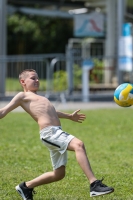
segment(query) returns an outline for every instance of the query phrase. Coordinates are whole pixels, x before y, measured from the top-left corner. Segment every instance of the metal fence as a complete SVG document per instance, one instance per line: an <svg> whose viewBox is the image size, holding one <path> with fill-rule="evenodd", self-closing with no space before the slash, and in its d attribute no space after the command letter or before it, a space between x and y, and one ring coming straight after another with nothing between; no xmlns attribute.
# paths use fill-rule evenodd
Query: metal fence
<svg viewBox="0 0 133 200"><path fill-rule="evenodd" d="M71 50L75 53L71 54L69 49L69 54L58 54L36 55L10 56L4 57L0 57L0 67L2 72L3 67L6 68L4 76L0 73L0 77L5 76L5 84L1 83L5 88L5 96L11 96L22 90L18 80L18 76L21 71L25 69L31 69L31 68L36 70L39 76L40 80L40 92L48 97L56 97L56 99L60 98L62 101L69 96L72 100L74 95L79 94L81 98L82 88L82 65L84 58L79 54L81 50L73 49ZM99 56L90 58L93 60L94 66L88 73L89 85L89 90L93 92L104 90L110 90L114 89L117 85L117 81L115 65L107 67L106 64L109 60ZM110 79L109 77L108 83L105 83L105 76L110 74ZM77 51L79 55L77 57ZM3 95L1 92L1 98Z"/></svg>
<svg viewBox="0 0 133 200"><path fill-rule="evenodd" d="M45 55L31 55L25 56L27 55L17 56L10 56L0 57L0 76L3 77L4 75L4 81L2 79L1 84L5 89L5 94L8 95L13 92L15 93L21 90L22 90L20 85L18 81L18 77L19 73L25 69L35 69L37 72L41 81L42 85L40 89L44 91L49 91L54 90L52 86L53 76L54 72L62 70L66 70L63 63L64 59L64 55L62 54L49 54ZM60 62L58 63L54 62L56 57ZM5 81L5 85L3 82ZM4 69L4 74L3 72Z"/></svg>

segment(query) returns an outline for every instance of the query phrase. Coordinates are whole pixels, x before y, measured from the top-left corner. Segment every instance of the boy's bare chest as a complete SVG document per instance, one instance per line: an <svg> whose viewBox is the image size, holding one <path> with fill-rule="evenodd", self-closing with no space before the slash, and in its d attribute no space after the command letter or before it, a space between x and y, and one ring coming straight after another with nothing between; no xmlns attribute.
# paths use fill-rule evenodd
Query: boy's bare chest
<svg viewBox="0 0 133 200"><path fill-rule="evenodd" d="M28 102L33 103L31 102L35 103L40 102L45 102L48 100L46 98L35 94L29 93L28 96L27 94L23 100L24 102Z"/></svg>
<svg viewBox="0 0 133 200"><path fill-rule="evenodd" d="M32 106L32 109L40 107L45 107L49 105L50 104L49 100L44 97L36 95L28 95L27 97L26 95L26 99L25 97L23 101L23 106L27 108L30 107L31 108Z"/></svg>

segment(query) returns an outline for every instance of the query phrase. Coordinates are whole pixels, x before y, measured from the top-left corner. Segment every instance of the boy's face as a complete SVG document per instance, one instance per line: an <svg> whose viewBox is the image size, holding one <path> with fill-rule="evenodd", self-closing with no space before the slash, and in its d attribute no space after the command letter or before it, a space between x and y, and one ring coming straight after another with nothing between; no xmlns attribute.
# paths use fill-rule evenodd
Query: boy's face
<svg viewBox="0 0 133 200"><path fill-rule="evenodd" d="M36 92L39 88L39 78L36 72L27 72L25 77L24 78L20 80L21 84L23 87L24 91L28 92L29 91Z"/></svg>

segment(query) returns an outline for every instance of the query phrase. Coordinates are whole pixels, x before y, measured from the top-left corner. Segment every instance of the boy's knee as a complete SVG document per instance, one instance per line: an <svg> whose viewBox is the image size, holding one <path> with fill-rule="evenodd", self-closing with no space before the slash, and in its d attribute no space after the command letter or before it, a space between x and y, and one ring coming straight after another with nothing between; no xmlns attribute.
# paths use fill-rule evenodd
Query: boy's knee
<svg viewBox="0 0 133 200"><path fill-rule="evenodd" d="M59 175L60 179L60 180L64 178L65 176L65 172L64 172Z"/></svg>
<svg viewBox="0 0 133 200"><path fill-rule="evenodd" d="M57 181L62 180L65 176L65 174L64 173L60 173L62 174L58 174L57 177L56 175Z"/></svg>
<svg viewBox="0 0 133 200"><path fill-rule="evenodd" d="M84 144L81 140L79 140L76 145L78 151L78 149L85 149Z"/></svg>
<svg viewBox="0 0 133 200"><path fill-rule="evenodd" d="M63 166L61 167L56 170L55 171L55 175L58 181L59 180L60 180L64 178L65 176L65 167Z"/></svg>

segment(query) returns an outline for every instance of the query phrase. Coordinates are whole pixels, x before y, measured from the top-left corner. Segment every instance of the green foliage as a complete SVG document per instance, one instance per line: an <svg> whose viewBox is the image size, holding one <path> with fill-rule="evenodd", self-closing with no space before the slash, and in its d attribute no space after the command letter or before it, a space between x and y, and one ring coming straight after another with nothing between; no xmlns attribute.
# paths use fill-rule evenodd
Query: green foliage
<svg viewBox="0 0 133 200"><path fill-rule="evenodd" d="M40 37L41 32L38 27L37 23L34 21L29 19L25 16L21 16L20 18L20 15L16 14L14 15L13 15L9 17L8 18L8 26L13 30L15 34L21 34L23 37L25 33L26 34L32 35L33 39L38 39L39 35Z"/></svg>
<svg viewBox="0 0 133 200"><path fill-rule="evenodd" d="M90 71L90 78L88 73L88 79L89 77L90 81L91 84L96 83L102 83L103 79L104 71L103 72L104 62L100 60L95 58L96 59L93 59L94 64L94 68L91 70ZM74 64L73 69L74 84L74 88L77 89L81 88L82 80L82 67L77 64Z"/></svg>
<svg viewBox="0 0 133 200"><path fill-rule="evenodd" d="M61 70L59 71L58 71L54 73L53 86L53 90L56 91L64 91L68 88L67 79L67 72L62 70Z"/></svg>
<svg viewBox="0 0 133 200"><path fill-rule="evenodd" d="M41 31L39 28L38 24L33 20L25 16L17 14L15 14L13 15L8 17L8 46L9 54L23 54L28 51L30 55L32 53L32 49L34 46L34 44L40 43L42 39Z"/></svg>
<svg viewBox="0 0 133 200"><path fill-rule="evenodd" d="M103 197L101 196L93 199L102 200L133 200L132 187L133 178L132 161L133 154L132 149L133 140L132 117L132 108L124 108L122 109L111 109L95 110L83 111L86 115L86 119L82 124L71 122L73 121L61 119L63 130L64 130L74 135L85 143L87 154L96 177L100 179L104 177L104 183L115 188L115 192L109 195ZM18 184L23 181L30 180L45 172L52 170L49 152L39 140L38 127L28 114L24 113L10 113L5 118L0 120L0 161L1 159L0 168L0 200L18 200L20 198L14 188ZM89 196L89 184L85 176L79 166L75 158L75 153L70 151L68 154L68 162L66 170L66 177L61 181L35 188L37 192L34 199L43 200L43 199L50 200L86 200L91 199Z"/></svg>
<svg viewBox="0 0 133 200"><path fill-rule="evenodd" d="M73 22L72 20L57 18L50 18L42 16L39 16L25 15L18 13L16 13L11 16L8 16L7 20L8 32L8 54L33 54L54 53L61 53L65 52L65 48L69 38L73 36Z"/></svg>
<svg viewBox="0 0 133 200"><path fill-rule="evenodd" d="M74 77L73 75L74 79L74 88L77 89L81 86L82 78L82 69L78 64L74 64L73 69L73 73Z"/></svg>
<svg viewBox="0 0 133 200"><path fill-rule="evenodd" d="M96 59L93 59L94 64L94 68L91 70L90 77L90 82L95 83L102 83L103 79L104 71L103 72L104 62L103 61L95 58Z"/></svg>

